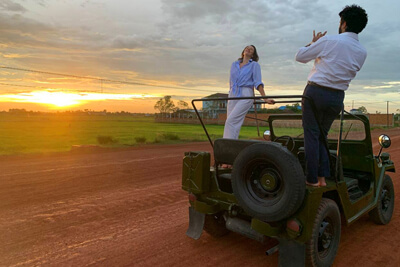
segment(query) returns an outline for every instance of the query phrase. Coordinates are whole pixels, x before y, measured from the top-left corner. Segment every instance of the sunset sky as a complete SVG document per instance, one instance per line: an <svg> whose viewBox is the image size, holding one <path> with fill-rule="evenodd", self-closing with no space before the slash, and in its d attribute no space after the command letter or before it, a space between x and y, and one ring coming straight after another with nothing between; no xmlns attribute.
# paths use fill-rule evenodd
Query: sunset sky
<svg viewBox="0 0 400 267"><path fill-rule="evenodd" d="M153 106L158 99L166 95L171 95L175 103L180 100L189 102L194 98L200 98L217 92L228 93L229 68L232 62L237 59L246 45L254 43L259 53L263 79L268 95L293 94L302 94L312 63L302 64L293 61L297 50L311 41L313 30L337 34L339 23L339 13L345 5L355 3L344 1L288 0L243 1L239 0L89 0L0 0L0 111L15 108L44 111L89 109L96 110L143 112L155 112ZM396 113L400 106L400 20L398 13L400 2L396 0L367 0L355 2L365 8L369 16L369 23L358 38L368 51L367 61L346 93L345 105L348 110L354 107L365 106L370 113L385 112L389 100L390 113Z"/></svg>

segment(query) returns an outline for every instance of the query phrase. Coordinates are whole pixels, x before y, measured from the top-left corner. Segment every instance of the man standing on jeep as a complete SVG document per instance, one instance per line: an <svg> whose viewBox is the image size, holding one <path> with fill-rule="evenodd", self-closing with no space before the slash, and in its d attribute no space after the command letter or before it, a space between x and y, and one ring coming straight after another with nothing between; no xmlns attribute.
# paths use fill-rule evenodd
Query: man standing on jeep
<svg viewBox="0 0 400 267"><path fill-rule="evenodd" d="M329 158L328 153L324 144L331 125L342 109L345 92L348 88L350 82L356 75L363 65L367 55L366 49L359 43L358 35L365 27L368 21L368 17L364 9L356 5L346 6L339 14L340 18L339 35L326 35L326 31L323 33L314 31L312 42L304 47L300 48L296 55L296 61L306 63L314 59L314 65L308 77L308 81L303 94L314 101L316 108L315 116L310 103L307 99L303 98L302 103L305 154L306 158L306 175L307 179L306 183L311 186L326 186L325 177L330 177ZM317 121L321 124L322 132L320 132Z"/></svg>

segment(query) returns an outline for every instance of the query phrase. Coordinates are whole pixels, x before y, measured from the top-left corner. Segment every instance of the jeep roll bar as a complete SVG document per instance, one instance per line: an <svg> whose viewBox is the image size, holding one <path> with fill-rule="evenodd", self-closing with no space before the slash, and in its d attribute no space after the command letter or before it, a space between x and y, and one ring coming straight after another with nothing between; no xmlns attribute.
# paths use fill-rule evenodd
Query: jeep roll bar
<svg viewBox="0 0 400 267"><path fill-rule="evenodd" d="M259 99L261 100L266 98L275 99L292 99L294 98L298 100L293 100L275 101L275 103L301 103L300 99L304 98L310 100L312 107L314 115L316 114L316 110L315 105L312 99L306 96L300 95L281 95L279 96L270 96L262 97L264 96L242 97L237 97L215 98L194 99L191 101L192 105L201 124L206 134L211 146L213 147L213 143L210 137L202 119L195 105L195 102L200 102L198 101L204 102L213 101L236 100L253 99L254 101ZM250 119L254 119L258 121L266 121L264 120L253 118ZM319 128L321 131L321 127L319 124L318 120L317 120ZM268 103L264 103L258 102L261 104L266 104Z"/></svg>
<svg viewBox="0 0 400 267"><path fill-rule="evenodd" d="M259 99L261 100L266 98L273 99L286 99L288 100L276 101L274 103L301 103L304 98L310 101L314 116L315 116L320 132L322 132L322 127L319 121L316 116L316 107L314 101L310 97L302 95L280 95L278 96L270 96L262 97L264 96L242 97L237 97L215 98L193 99L191 102L193 107L200 122L209 141L211 146L214 147L213 143L202 119L195 105L195 102L219 101L223 100L234 100L253 99L254 101ZM339 173L339 169L341 158L341 145L343 130L343 123L344 113L348 114L364 122L366 122L361 118L344 110L344 106L343 104L340 114L340 124L338 141L336 155L337 158L335 166L335 174L334 176L336 184L338 183ZM332 161L328 145L328 140L324 136L324 145L327 152L330 163L330 167L332 162ZM248 118L253 119L257 121L257 128L258 126L258 121L268 122L268 121L256 118L245 116ZM261 104L268 104L264 103L258 102Z"/></svg>

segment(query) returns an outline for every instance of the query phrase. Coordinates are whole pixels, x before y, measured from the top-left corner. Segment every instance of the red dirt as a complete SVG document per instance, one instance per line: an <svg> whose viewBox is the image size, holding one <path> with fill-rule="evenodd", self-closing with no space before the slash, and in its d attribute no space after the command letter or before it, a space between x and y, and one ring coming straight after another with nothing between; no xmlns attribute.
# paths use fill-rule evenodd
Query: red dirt
<svg viewBox="0 0 400 267"><path fill-rule="evenodd" d="M278 253L265 257L265 245L233 233L217 240L205 233L196 242L185 235L188 225L188 206L187 193L180 188L183 151L210 150L209 143L193 143L191 144L154 146L121 150L89 152L76 152L37 156L0 157L0 265L9 266L159 266L278 266ZM343 226L339 251L333 266L400 266L400 232L398 228L400 224L400 196L396 197L393 219L388 226L377 226L366 216L349 226ZM385 131L392 137L392 147L386 150L400 167L400 129ZM396 192L400 192L399 174L391 174ZM373 140L376 145L378 132L374 132ZM375 152L379 149L375 144Z"/></svg>

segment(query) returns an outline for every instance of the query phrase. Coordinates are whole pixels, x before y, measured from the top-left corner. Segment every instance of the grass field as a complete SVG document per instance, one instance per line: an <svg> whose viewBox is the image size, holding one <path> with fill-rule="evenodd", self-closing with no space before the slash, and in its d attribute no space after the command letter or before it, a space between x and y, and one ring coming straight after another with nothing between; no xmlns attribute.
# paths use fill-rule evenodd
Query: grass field
<svg viewBox="0 0 400 267"><path fill-rule="evenodd" d="M156 143L172 143L192 141L206 141L207 139L201 125L178 124L162 123L155 123L153 117L137 117L130 115L111 115L103 116L99 115L77 114L22 114L0 113L0 155L4 155L69 151L73 145L98 145L108 147L118 147L131 146ZM207 125L207 129L212 139L223 137L223 125ZM257 127L245 126L242 128L240 138L257 138Z"/></svg>

